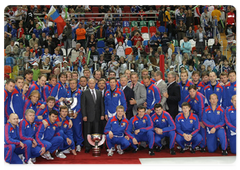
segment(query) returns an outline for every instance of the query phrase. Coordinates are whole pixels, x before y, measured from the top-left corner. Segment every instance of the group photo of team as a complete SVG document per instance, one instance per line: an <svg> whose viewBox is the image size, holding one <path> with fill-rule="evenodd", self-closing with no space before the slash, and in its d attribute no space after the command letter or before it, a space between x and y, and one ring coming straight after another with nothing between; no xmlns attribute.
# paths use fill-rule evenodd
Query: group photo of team
<svg viewBox="0 0 240 170"><path fill-rule="evenodd" d="M200 153L203 157L212 153L216 156L236 156L236 20L236 10L234 6L228 5L10 5L4 8L4 161L8 164L45 164L54 163L71 164L73 157L79 164L78 156L91 155L93 160L98 157L103 157L121 159L117 155L127 155L137 157L158 158L161 153L169 157L190 157Z"/></svg>

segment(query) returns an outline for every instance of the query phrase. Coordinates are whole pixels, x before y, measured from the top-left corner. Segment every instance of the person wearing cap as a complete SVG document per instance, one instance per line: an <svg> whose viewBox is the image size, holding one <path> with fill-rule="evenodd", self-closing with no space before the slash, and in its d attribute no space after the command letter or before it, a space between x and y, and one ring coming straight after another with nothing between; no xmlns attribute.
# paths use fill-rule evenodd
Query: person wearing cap
<svg viewBox="0 0 240 170"><path fill-rule="evenodd" d="M83 46L85 49L85 45L86 35L85 37L86 33L86 30L82 27L82 23L79 23L77 30L76 28L76 33L77 39L76 37L77 43L80 43L82 47Z"/></svg>

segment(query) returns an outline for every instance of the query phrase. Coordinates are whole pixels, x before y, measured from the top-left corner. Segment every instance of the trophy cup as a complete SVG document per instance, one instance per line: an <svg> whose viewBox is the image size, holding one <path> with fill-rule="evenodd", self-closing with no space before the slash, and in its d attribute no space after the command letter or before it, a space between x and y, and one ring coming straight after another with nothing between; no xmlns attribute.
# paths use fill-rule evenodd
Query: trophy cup
<svg viewBox="0 0 240 170"><path fill-rule="evenodd" d="M92 150L93 150L92 152L92 156L97 157L101 156L100 155L100 150L99 146L103 144L105 140L105 135L103 134L104 135L100 134L88 134L87 137L89 143L93 146L94 146Z"/></svg>
<svg viewBox="0 0 240 170"><path fill-rule="evenodd" d="M74 111L71 109L75 107L77 103L75 102L74 98L66 98L63 100L64 104L68 107L68 116L71 118L73 118Z"/></svg>

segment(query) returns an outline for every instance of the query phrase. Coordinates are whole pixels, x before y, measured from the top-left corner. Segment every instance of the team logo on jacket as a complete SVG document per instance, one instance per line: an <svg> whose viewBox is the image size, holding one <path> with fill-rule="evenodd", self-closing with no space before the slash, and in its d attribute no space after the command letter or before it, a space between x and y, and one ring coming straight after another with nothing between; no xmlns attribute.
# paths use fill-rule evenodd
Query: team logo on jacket
<svg viewBox="0 0 240 170"><path fill-rule="evenodd" d="M236 91L236 88L234 88L234 91Z"/></svg>
<svg viewBox="0 0 240 170"><path fill-rule="evenodd" d="M193 120L190 120L191 125L193 122Z"/></svg>
<svg viewBox="0 0 240 170"><path fill-rule="evenodd" d="M122 128L124 125L125 127L125 123L121 123Z"/></svg>
<svg viewBox="0 0 240 170"><path fill-rule="evenodd" d="M148 93L151 93L151 90L149 90Z"/></svg>
<svg viewBox="0 0 240 170"><path fill-rule="evenodd" d="M219 91L219 88L217 88L216 91Z"/></svg>
<svg viewBox="0 0 240 170"><path fill-rule="evenodd" d="M65 123L64 128L67 128L67 124L66 125Z"/></svg>
<svg viewBox="0 0 240 170"><path fill-rule="evenodd" d="M53 130L56 130L56 127L54 125Z"/></svg>
<svg viewBox="0 0 240 170"><path fill-rule="evenodd" d="M198 90L201 90L201 87L198 87Z"/></svg>
<svg viewBox="0 0 240 170"><path fill-rule="evenodd" d="M165 119L162 119L162 122L165 122Z"/></svg>
<svg viewBox="0 0 240 170"><path fill-rule="evenodd" d="M220 113L220 111L217 111L217 115L221 114Z"/></svg>
<svg viewBox="0 0 240 170"><path fill-rule="evenodd" d="M188 87L185 87L185 90L188 90Z"/></svg>
<svg viewBox="0 0 240 170"><path fill-rule="evenodd" d="M194 100L195 103L197 103L197 100Z"/></svg>
<svg viewBox="0 0 240 170"><path fill-rule="evenodd" d="M75 96L77 96L77 93L75 93Z"/></svg>
<svg viewBox="0 0 240 170"><path fill-rule="evenodd" d="M146 123L145 119L144 118L143 123Z"/></svg>

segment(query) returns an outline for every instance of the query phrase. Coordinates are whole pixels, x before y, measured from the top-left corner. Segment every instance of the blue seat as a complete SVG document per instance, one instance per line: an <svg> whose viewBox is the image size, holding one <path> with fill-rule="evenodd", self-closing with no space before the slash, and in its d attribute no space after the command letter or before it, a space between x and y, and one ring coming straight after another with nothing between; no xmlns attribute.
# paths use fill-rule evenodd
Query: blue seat
<svg viewBox="0 0 240 170"><path fill-rule="evenodd" d="M9 57L11 56L7 57L5 61L5 65L7 65L11 66L12 69L14 65L14 61L13 57Z"/></svg>
<svg viewBox="0 0 240 170"><path fill-rule="evenodd" d="M165 27L163 26L159 26L158 30L160 33L164 33L165 31Z"/></svg>
<svg viewBox="0 0 240 170"><path fill-rule="evenodd" d="M100 55L104 53L102 52L106 51L102 48L98 48L97 50L99 54Z"/></svg>
<svg viewBox="0 0 240 170"><path fill-rule="evenodd" d="M123 27L130 27L129 21L123 21Z"/></svg>
<svg viewBox="0 0 240 170"><path fill-rule="evenodd" d="M127 41L127 46L132 47L132 41L130 40Z"/></svg>
<svg viewBox="0 0 240 170"><path fill-rule="evenodd" d="M147 46L148 45L148 41L150 40L144 40L143 43L144 46Z"/></svg>
<svg viewBox="0 0 240 170"><path fill-rule="evenodd" d="M103 41L98 41L97 44L97 48L104 48L105 46L105 42Z"/></svg>
<svg viewBox="0 0 240 170"><path fill-rule="evenodd" d="M113 48L109 47L109 52L112 52L113 50Z"/></svg>

